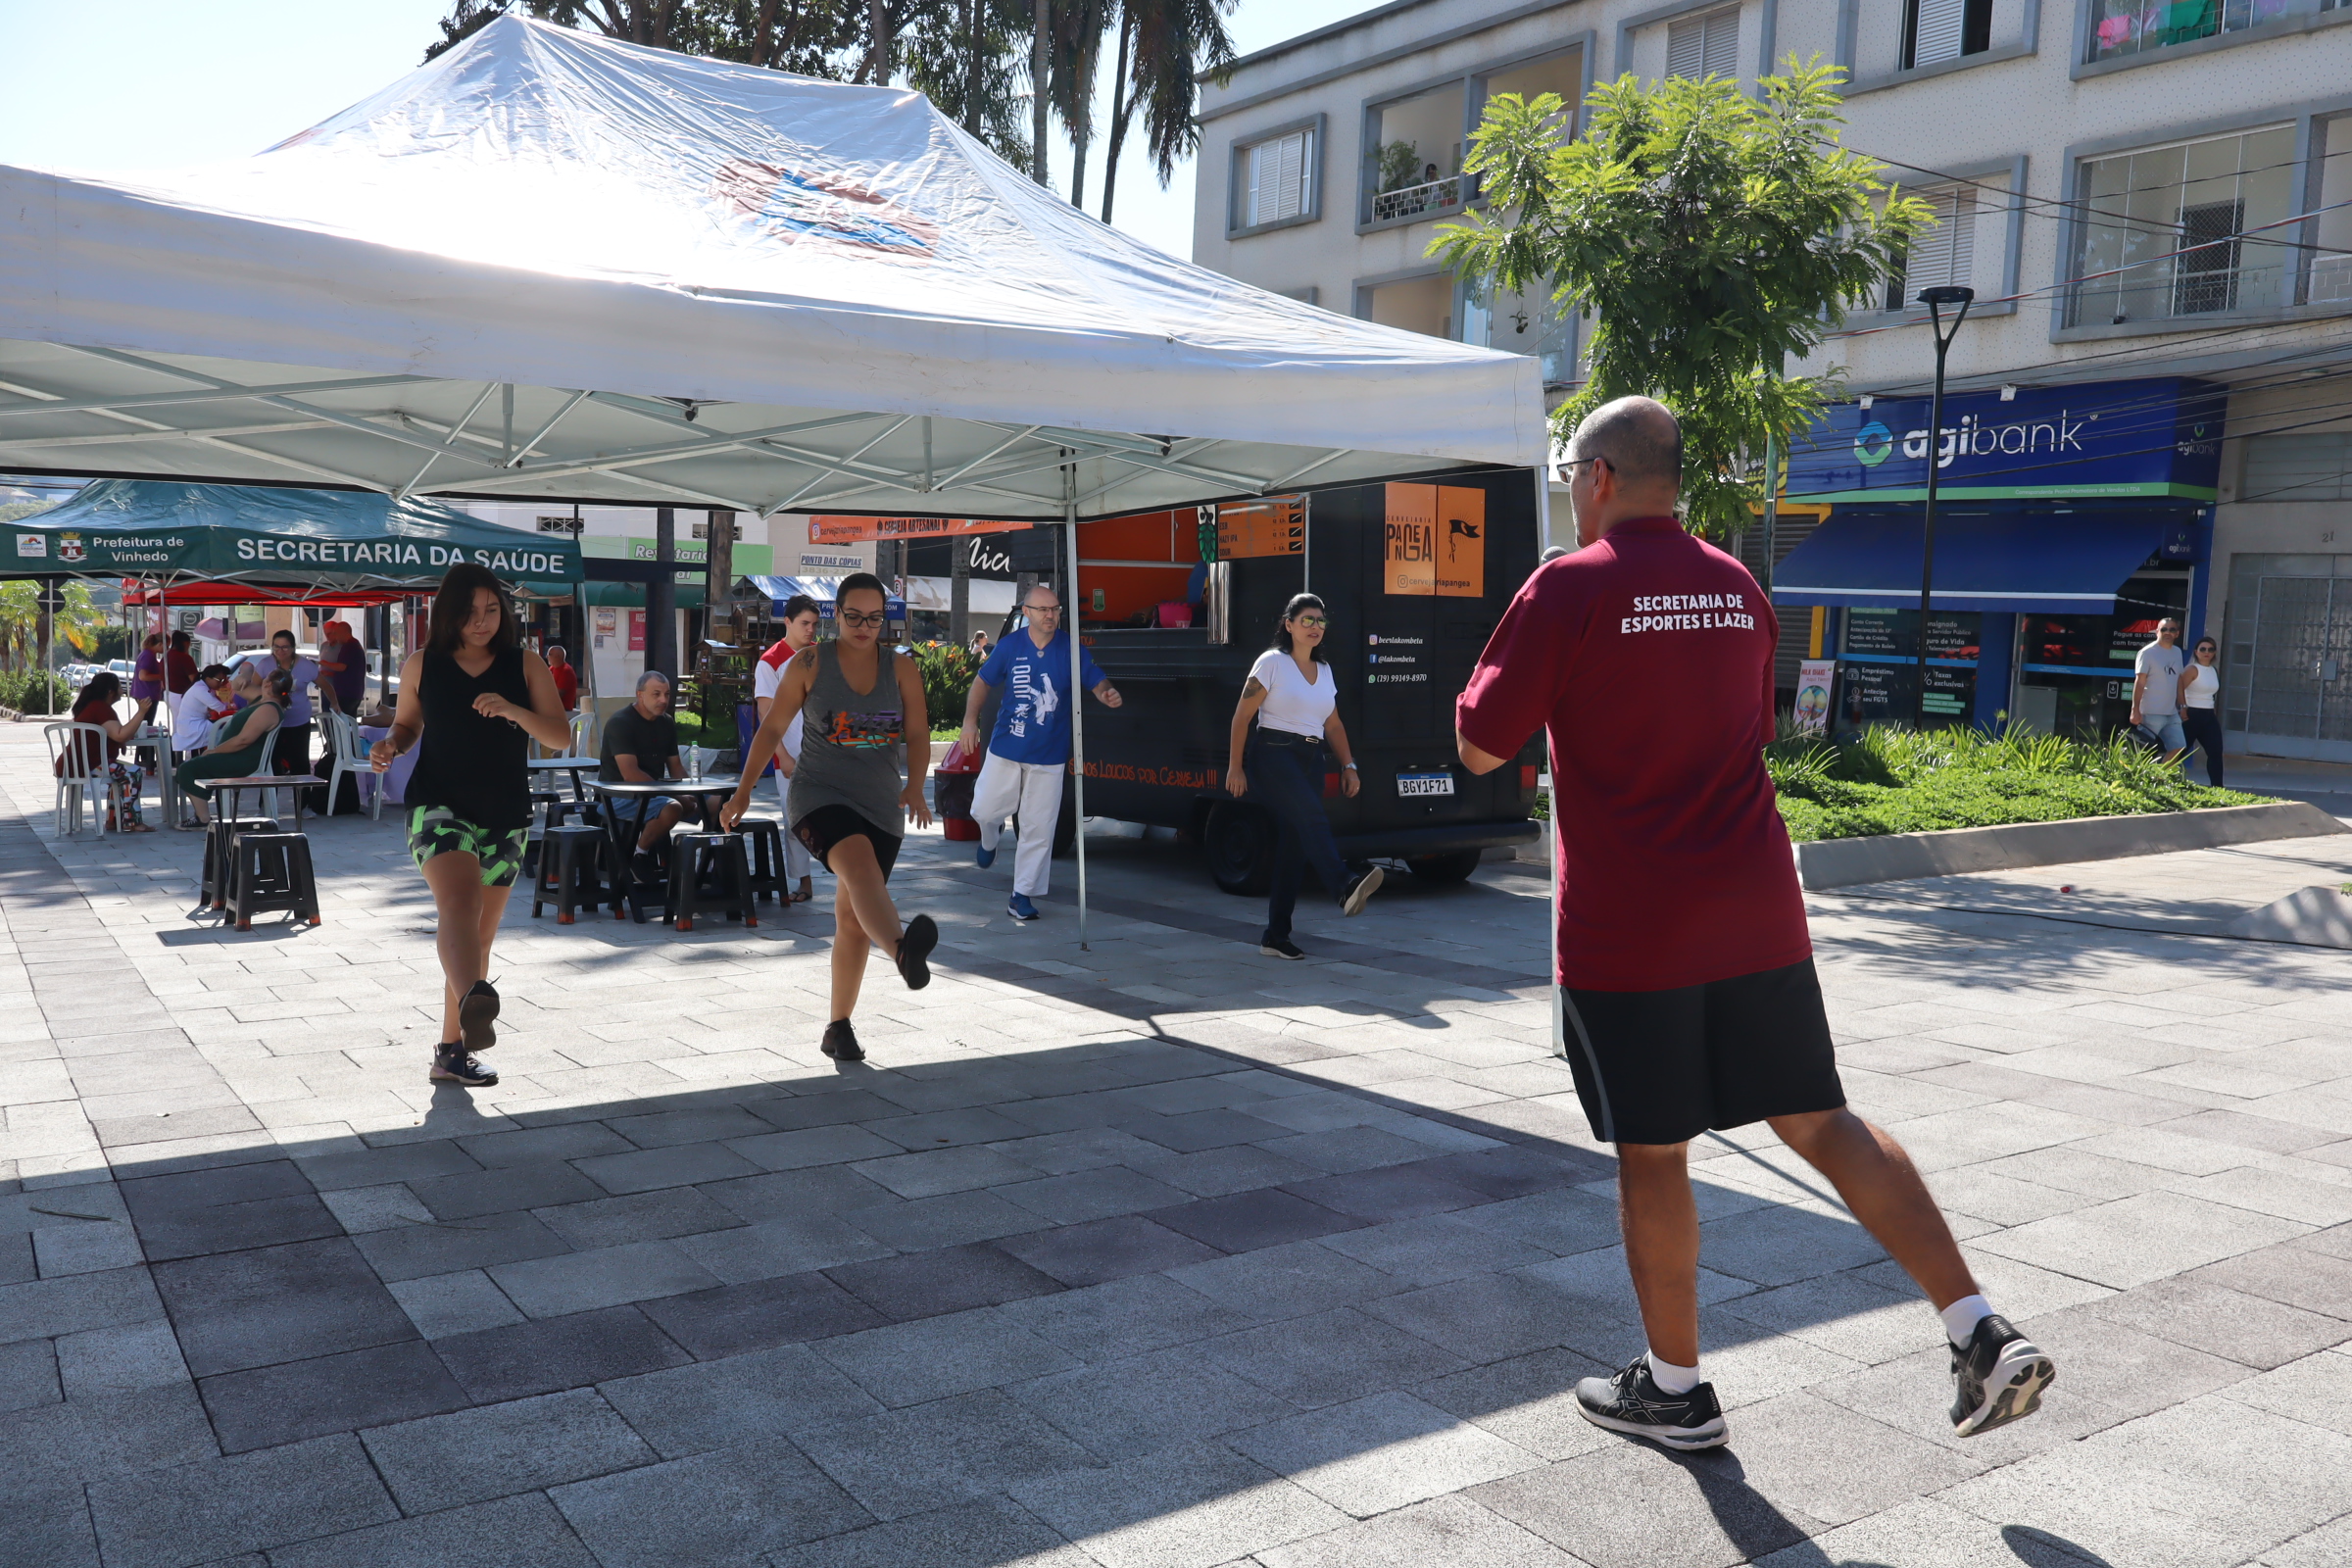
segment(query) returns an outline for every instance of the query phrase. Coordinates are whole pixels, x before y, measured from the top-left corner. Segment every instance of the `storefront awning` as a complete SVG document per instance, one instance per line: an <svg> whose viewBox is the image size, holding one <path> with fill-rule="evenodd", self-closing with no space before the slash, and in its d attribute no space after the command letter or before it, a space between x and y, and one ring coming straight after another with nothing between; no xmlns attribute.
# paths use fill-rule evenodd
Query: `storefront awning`
<svg viewBox="0 0 2352 1568"><path fill-rule="evenodd" d="M1937 610L2112 614L2120 588L2164 544L2170 528L2162 518L2023 515L1938 517L1932 601ZM1924 533L1917 514L1907 516L1835 515L1825 521L1777 567L1772 598L1777 605L1917 609L1920 600Z"/></svg>
<svg viewBox="0 0 2352 1568"><path fill-rule="evenodd" d="M740 579L736 596L744 597L747 586L751 594L768 599L772 604L771 613L781 615L788 601L796 595L805 595L819 605L821 618L830 619L841 578L752 575ZM886 613L890 619L903 621L906 615L906 606L903 598L890 597L886 605Z"/></svg>

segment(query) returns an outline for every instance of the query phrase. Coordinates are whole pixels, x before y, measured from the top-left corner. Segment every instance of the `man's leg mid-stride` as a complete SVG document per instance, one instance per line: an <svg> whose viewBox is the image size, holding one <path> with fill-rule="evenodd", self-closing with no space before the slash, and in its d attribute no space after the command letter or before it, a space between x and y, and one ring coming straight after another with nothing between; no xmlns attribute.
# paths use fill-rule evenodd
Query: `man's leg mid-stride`
<svg viewBox="0 0 2352 1568"><path fill-rule="evenodd" d="M1680 994L1570 995L1564 1009L1571 1064L1597 1133L1618 1133L1621 1230L1647 1343L1646 1352L1611 1378L1587 1378L1578 1387L1580 1409L1593 1423L1679 1448L1714 1447L1729 1436L1711 1385L1701 1380L1696 1279L1701 1234L1688 1167L1689 1138L1647 1140L1679 1115L1687 1132L1694 1109L1661 1091L1669 1080L1692 1084L1727 1109L1718 1126L1761 1120L1828 1179L1856 1219L1918 1284L1943 1321L1956 1393L1949 1418L1964 1437L2032 1413L2055 1372L2048 1357L1989 1308L1919 1172L1897 1143L1839 1103L1802 1111L1774 1105L1841 1101L1823 1024L1815 1025L1817 988L1809 965L1727 983L1736 995ZM1706 1049L1706 1015L1741 1017L1795 1019L1733 1057ZM1642 1061L1629 1060L1637 1021L1650 1044ZM1621 1130L1619 1115L1640 1118Z"/></svg>

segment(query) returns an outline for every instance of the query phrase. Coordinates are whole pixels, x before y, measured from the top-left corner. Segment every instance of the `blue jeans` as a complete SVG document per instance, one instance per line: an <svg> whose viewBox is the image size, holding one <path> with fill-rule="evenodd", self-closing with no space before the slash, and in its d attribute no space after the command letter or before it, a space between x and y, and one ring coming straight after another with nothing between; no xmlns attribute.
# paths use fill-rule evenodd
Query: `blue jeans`
<svg viewBox="0 0 2352 1568"><path fill-rule="evenodd" d="M1267 923L1261 941L1287 940L1305 863L1311 861L1319 878L1337 900L1348 881L1322 800L1326 753L1323 741L1300 738L1295 743L1272 744L1261 735L1251 749L1249 798L1265 808L1275 819L1277 834Z"/></svg>
<svg viewBox="0 0 2352 1568"><path fill-rule="evenodd" d="M2157 737L2163 754L2170 754L2182 751L2187 743L2180 719L2177 713L2157 714L2143 712L2141 727Z"/></svg>

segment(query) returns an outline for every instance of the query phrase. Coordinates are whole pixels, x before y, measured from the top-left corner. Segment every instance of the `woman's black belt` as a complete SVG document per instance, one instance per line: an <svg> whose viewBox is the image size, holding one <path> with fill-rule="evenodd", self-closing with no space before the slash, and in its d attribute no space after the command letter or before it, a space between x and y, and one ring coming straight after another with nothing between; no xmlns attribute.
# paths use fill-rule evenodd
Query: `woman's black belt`
<svg viewBox="0 0 2352 1568"><path fill-rule="evenodd" d="M1263 744L1282 747L1304 746L1316 746L1325 744L1321 736L1309 736L1260 725L1259 738Z"/></svg>

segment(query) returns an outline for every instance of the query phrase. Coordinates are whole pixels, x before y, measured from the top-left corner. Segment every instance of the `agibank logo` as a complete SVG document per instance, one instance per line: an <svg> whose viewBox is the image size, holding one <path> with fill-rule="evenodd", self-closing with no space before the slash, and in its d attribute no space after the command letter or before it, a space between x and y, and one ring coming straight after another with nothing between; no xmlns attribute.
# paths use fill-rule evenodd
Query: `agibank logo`
<svg viewBox="0 0 2352 1568"><path fill-rule="evenodd" d="M1854 443L1854 452L1857 460L1865 466L1874 467L1885 462L1894 449L1894 438L1890 429L1883 423L1874 420L1863 425L1857 432Z"/></svg>

